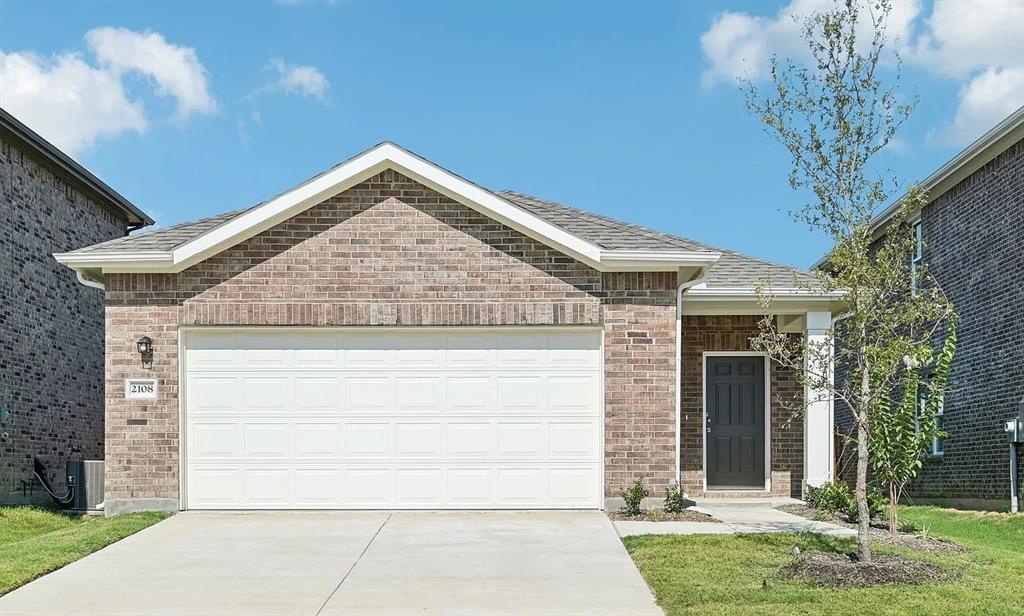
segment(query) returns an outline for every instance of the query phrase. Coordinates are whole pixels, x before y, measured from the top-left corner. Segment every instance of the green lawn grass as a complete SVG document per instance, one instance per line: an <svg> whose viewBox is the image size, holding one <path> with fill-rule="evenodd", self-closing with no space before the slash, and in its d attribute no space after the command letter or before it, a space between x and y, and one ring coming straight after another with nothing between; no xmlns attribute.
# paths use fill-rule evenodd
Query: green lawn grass
<svg viewBox="0 0 1024 616"><path fill-rule="evenodd" d="M949 581L911 586L889 586L861 589L832 589L774 579L778 570L793 559L791 548L854 551L853 541L813 535L771 535L647 536L629 537L622 539L667 614L799 614L805 616L820 614L908 614L1024 614L1024 515L960 512L929 507L905 507L902 517L933 536L947 538L970 548L969 553L939 555L875 547L878 552L896 552L934 562L955 576Z"/></svg>
<svg viewBox="0 0 1024 616"><path fill-rule="evenodd" d="M50 572L166 518L166 513L137 513L110 518L68 515L61 512L31 507L0 507L0 596L46 573Z"/></svg>

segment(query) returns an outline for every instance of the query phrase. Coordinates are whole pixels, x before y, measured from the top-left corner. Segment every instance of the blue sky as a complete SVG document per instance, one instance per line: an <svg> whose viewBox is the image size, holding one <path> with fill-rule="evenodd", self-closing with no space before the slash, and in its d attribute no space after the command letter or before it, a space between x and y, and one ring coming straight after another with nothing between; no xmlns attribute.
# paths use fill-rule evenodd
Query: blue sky
<svg viewBox="0 0 1024 616"><path fill-rule="evenodd" d="M828 240L789 220L786 211L801 201L787 184L788 157L747 112L733 79L739 71L757 76L767 55L796 50L787 15L814 5L810 0L746 3L451 3L185 3L0 3L0 104L57 144L164 225L244 207L267 198L380 141L392 140L490 189L509 188L777 261L806 268L827 249ZM1024 100L1024 1L996 0L988 3L900 3L897 14L907 53L902 89L922 102L884 161L905 181L920 180Z"/></svg>

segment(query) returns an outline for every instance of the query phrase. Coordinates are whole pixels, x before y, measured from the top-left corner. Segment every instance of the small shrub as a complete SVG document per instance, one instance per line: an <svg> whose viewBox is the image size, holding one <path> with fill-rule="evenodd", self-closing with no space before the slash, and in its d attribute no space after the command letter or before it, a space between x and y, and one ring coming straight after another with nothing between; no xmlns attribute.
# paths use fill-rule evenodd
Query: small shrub
<svg viewBox="0 0 1024 616"><path fill-rule="evenodd" d="M650 495L648 491L644 486L642 479L637 479L631 487L621 489L620 494L624 501L624 512L629 515L640 515L642 511L641 507L643 499Z"/></svg>
<svg viewBox="0 0 1024 616"><path fill-rule="evenodd" d="M679 513L685 510L686 506L686 500L683 492L675 482L666 487L664 503L664 510L669 513Z"/></svg>
<svg viewBox="0 0 1024 616"><path fill-rule="evenodd" d="M855 496L850 488L846 483L839 481L828 482L817 488L809 488L806 497L807 504L820 512L837 513L843 515L852 522L857 522L859 517L858 507ZM869 514L872 520L878 518L885 512L888 501L882 492L875 486L869 486L867 491Z"/></svg>
<svg viewBox="0 0 1024 616"><path fill-rule="evenodd" d="M875 519L880 518L886 510L888 504L888 500L877 486L869 486L867 492L867 497L869 513L869 519ZM851 494L845 513L851 522L857 522L859 519L859 513L856 498Z"/></svg>
<svg viewBox="0 0 1024 616"><path fill-rule="evenodd" d="M806 499L809 506L819 510L831 513L847 513L851 502L855 502L852 492L846 483L839 481L831 481L823 484L819 487L810 487L807 492Z"/></svg>

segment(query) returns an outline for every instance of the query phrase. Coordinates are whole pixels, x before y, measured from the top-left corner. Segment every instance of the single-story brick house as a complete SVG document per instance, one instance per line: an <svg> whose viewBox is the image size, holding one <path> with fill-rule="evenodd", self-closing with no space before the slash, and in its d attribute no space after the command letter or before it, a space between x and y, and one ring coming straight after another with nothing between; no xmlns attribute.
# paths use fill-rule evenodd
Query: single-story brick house
<svg viewBox="0 0 1024 616"><path fill-rule="evenodd" d="M630 481L641 477L656 495L676 480L691 494L791 495L832 477L833 431L831 402L803 390L795 377L748 350L764 309L757 301L756 286L766 282L776 295L769 311L794 335L822 335L837 299L798 291L800 271L512 192L490 192L392 143L383 143L264 203L251 208L56 255L57 260L106 287L106 504L108 515L136 509L439 508L600 508ZM814 402L796 418L781 403L799 395ZM136 344L145 336L152 344L143 355Z"/></svg>

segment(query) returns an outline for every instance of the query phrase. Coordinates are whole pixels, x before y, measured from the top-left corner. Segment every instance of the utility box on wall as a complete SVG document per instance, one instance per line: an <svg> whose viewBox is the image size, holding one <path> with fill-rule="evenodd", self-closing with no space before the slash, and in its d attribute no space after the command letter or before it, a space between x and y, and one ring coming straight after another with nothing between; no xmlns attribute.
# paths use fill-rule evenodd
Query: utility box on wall
<svg viewBox="0 0 1024 616"><path fill-rule="evenodd" d="M100 505L104 502L104 460L67 460L66 465L66 470L69 480L74 482L75 488L74 498L71 509L78 512L89 513L101 513Z"/></svg>

